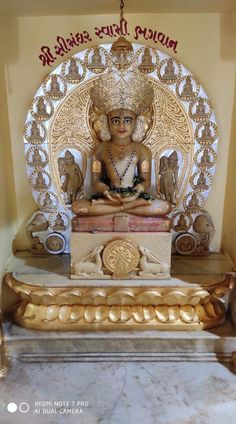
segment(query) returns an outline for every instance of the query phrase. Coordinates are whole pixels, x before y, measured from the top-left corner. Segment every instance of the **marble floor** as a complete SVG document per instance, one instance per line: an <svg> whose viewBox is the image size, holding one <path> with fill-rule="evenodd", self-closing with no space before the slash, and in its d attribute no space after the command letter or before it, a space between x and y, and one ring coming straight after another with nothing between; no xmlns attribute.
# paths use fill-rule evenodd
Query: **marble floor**
<svg viewBox="0 0 236 424"><path fill-rule="evenodd" d="M15 363L6 377L0 384L0 424L23 424L27 423L42 424L145 424L236 424L236 375L220 363L181 363L161 362L157 363L145 362L122 363L118 362L94 363L65 363ZM8 408L13 411L15 406L16 412L9 412Z"/></svg>

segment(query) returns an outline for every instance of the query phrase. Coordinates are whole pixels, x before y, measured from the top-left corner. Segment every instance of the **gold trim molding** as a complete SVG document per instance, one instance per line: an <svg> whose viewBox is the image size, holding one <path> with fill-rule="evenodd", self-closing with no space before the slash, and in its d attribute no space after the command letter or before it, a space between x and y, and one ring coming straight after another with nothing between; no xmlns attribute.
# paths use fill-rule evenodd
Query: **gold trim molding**
<svg viewBox="0 0 236 424"><path fill-rule="evenodd" d="M90 287L86 286L80 287L76 286L58 287L44 287L34 286L18 280L9 272L5 277L6 286L14 291L18 300L12 310L13 320L18 324L27 328L42 330L144 330L152 329L159 330L199 330L218 326L224 322L226 313L222 297L234 287L234 278L230 273L226 275L224 280L216 284L202 287L198 285L154 287Z"/></svg>
<svg viewBox="0 0 236 424"><path fill-rule="evenodd" d="M9 366L8 362L6 358L5 348L4 337L1 321L0 319L0 379L5 377L8 371Z"/></svg>
<svg viewBox="0 0 236 424"><path fill-rule="evenodd" d="M14 314L14 319L17 324L27 328L42 330L97 330L101 329L114 330L146 330L150 329L179 330L185 330L204 329L220 325L225 321L225 310L223 304L218 301L203 304L199 304L194 306L188 305L181 306L177 305L170 306L166 305L152 306L147 306L137 305L133 306L125 305L85 305L40 305L24 302L17 308Z"/></svg>

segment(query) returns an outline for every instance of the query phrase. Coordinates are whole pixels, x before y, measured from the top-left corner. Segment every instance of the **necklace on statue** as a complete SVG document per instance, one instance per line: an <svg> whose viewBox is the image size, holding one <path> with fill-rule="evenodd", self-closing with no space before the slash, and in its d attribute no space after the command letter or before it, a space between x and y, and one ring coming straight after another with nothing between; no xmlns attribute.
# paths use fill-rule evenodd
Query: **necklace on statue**
<svg viewBox="0 0 236 424"><path fill-rule="evenodd" d="M115 163L111 152L111 148L109 144L108 149L108 155L113 168L121 184L123 179L125 176L129 168L132 163L135 153L136 153L135 148L133 150L130 155L130 157L129 159L126 167L122 174L120 174L117 168Z"/></svg>
<svg viewBox="0 0 236 424"><path fill-rule="evenodd" d="M125 158L127 153L130 153L131 149L133 144L118 144L112 143L111 150L114 150L115 157L118 157L119 160L121 160Z"/></svg>

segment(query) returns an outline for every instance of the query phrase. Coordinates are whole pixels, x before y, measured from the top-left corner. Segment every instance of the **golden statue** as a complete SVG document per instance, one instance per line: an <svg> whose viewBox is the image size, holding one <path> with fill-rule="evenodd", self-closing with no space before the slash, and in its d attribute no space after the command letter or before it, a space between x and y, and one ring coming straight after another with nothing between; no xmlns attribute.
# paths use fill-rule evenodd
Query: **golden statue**
<svg viewBox="0 0 236 424"><path fill-rule="evenodd" d="M101 76L92 88L90 93L93 104L103 115L102 125L100 136L103 141L95 148L91 169L92 175L92 186L96 194L89 200L84 199L76 200L71 207L74 214L88 216L113 214L123 211L130 214L145 216L158 216L165 215L171 210L168 201L154 198L147 193L151 183L151 164L152 158L150 150L141 142L146 134L143 123L143 114L151 107L153 99L153 89L144 75L131 71L121 73L110 72Z"/></svg>

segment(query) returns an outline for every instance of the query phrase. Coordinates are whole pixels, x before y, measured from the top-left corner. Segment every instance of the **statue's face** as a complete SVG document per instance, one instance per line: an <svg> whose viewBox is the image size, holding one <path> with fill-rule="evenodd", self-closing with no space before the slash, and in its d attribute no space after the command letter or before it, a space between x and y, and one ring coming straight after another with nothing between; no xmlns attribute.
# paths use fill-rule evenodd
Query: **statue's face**
<svg viewBox="0 0 236 424"><path fill-rule="evenodd" d="M70 165L74 163L74 159L73 156L69 155L66 155L65 158L65 163L68 165Z"/></svg>
<svg viewBox="0 0 236 424"><path fill-rule="evenodd" d="M109 113L108 115L108 119L109 127L112 138L125 139L130 138L134 130L136 124L136 120L137 118L134 112L128 110L122 109L118 110L116 110Z"/></svg>

